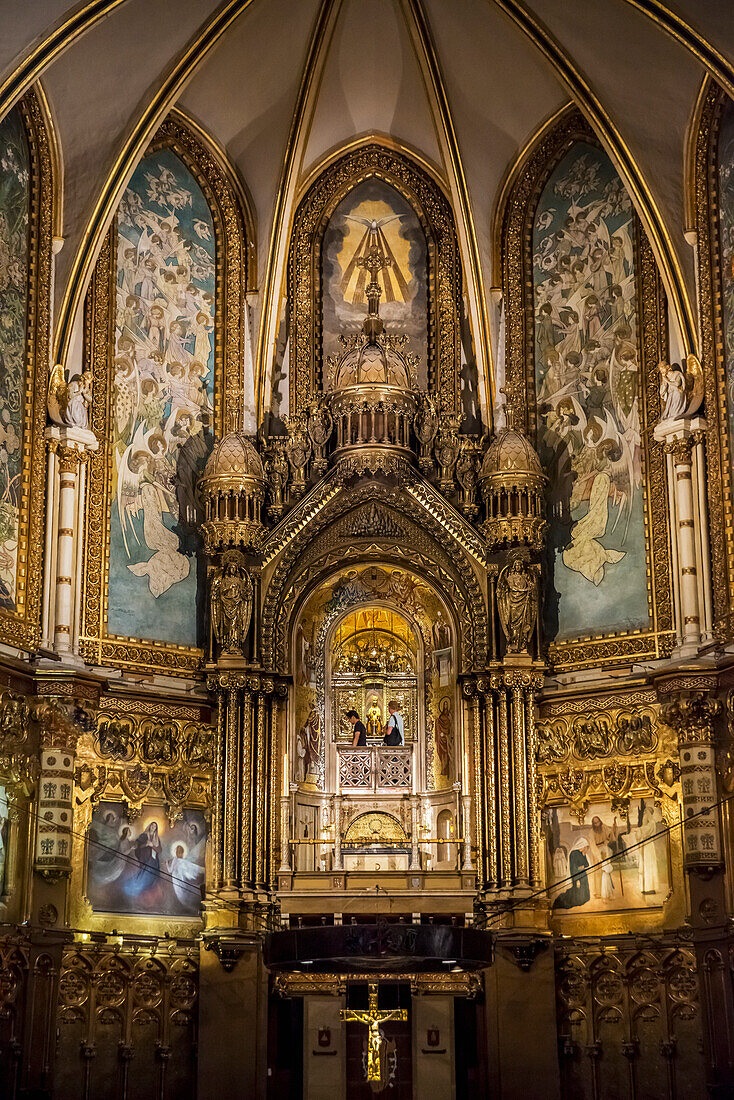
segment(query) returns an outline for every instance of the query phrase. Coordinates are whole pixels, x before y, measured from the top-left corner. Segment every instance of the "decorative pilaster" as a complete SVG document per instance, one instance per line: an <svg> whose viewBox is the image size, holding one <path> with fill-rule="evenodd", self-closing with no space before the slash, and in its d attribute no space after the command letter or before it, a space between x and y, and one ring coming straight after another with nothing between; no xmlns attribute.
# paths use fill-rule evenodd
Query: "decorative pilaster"
<svg viewBox="0 0 734 1100"><path fill-rule="evenodd" d="M467 872L471 872L475 869L472 862L471 845L471 808L472 800L469 794L462 795L462 817L463 839L463 850L462 871Z"/></svg>
<svg viewBox="0 0 734 1100"><path fill-rule="evenodd" d="M52 425L46 431L49 447L47 532L46 537L46 558L51 596L44 609L44 635L47 643L64 661L78 660L79 604L81 590L82 548L82 535L84 524L86 461L90 453L98 449L97 439L89 429Z"/></svg>
<svg viewBox="0 0 734 1100"><path fill-rule="evenodd" d="M655 439L662 443L666 456L669 520L672 553L674 614L677 640L676 657L690 657L696 655L701 645L711 640L710 574L705 497L705 477L703 444L706 422L700 417L663 421L655 427Z"/></svg>
<svg viewBox="0 0 734 1100"><path fill-rule="evenodd" d="M420 870L419 836L419 798L415 795L411 795L411 845L410 870L415 871Z"/></svg>
<svg viewBox="0 0 734 1100"><path fill-rule="evenodd" d="M721 833L721 792L715 763L717 743L723 731L722 703L718 695L720 684L716 674L698 666L673 672L657 678L656 689L662 704L662 718L676 734L680 758L684 829L684 860L689 882L691 928L697 964L707 1096L734 1095L734 1050L730 1022L734 1016L734 990L729 962L733 948L725 873L725 857Z"/></svg>

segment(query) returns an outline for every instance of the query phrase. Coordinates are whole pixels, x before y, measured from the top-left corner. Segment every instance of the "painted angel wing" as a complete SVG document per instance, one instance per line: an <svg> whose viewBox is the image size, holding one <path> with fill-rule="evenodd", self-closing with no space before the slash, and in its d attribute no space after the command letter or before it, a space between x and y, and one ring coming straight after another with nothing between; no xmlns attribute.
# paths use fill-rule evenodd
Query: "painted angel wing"
<svg viewBox="0 0 734 1100"><path fill-rule="evenodd" d="M49 415L53 422L60 425L64 424L63 415L66 409L67 387L63 367L58 363L52 369L49 381L47 404Z"/></svg>
<svg viewBox="0 0 734 1100"><path fill-rule="evenodd" d="M146 450L144 439L144 424L140 424L131 442L123 454L118 466L117 489L117 496L118 514L126 553L130 556L128 544L128 534L132 533L138 542L133 523L133 515L137 513L141 503L140 482L141 478L139 473L130 468L130 459L135 452L142 449Z"/></svg>
<svg viewBox="0 0 734 1100"><path fill-rule="evenodd" d="M686 389L688 397L686 415L692 415L698 412L702 405L704 394L704 383L702 366L697 356L691 353L686 357Z"/></svg>

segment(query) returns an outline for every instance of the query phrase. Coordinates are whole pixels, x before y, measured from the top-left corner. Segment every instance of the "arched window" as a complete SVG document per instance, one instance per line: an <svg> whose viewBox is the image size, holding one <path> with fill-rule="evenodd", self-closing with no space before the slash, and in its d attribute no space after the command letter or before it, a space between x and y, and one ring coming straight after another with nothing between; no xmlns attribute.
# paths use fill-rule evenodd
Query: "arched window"
<svg viewBox="0 0 734 1100"><path fill-rule="evenodd" d="M39 98L31 91L0 123L0 639L18 647L31 649L38 643L42 582L45 406L48 362L53 185L49 139Z"/></svg>
<svg viewBox="0 0 734 1100"><path fill-rule="evenodd" d="M667 652L671 645L669 581L659 562L666 560L664 470L660 455L649 446L646 426L655 422L659 400L654 369L666 351L663 294L650 248L623 183L610 160L579 115L570 111L538 144L510 189L502 229L503 283L507 314L507 392L527 398L528 428L550 481L545 630L556 666L596 662L605 638L614 635L618 659Z"/></svg>
<svg viewBox="0 0 734 1100"><path fill-rule="evenodd" d="M202 634L203 577L195 487L215 436L241 424L243 397L242 356L246 245L242 205L233 185L216 158L177 117L164 124L130 180L96 270L87 313L95 392L95 431L106 443L95 460L87 528L98 535L89 541L83 646L86 659L173 670L192 670L199 664Z"/></svg>

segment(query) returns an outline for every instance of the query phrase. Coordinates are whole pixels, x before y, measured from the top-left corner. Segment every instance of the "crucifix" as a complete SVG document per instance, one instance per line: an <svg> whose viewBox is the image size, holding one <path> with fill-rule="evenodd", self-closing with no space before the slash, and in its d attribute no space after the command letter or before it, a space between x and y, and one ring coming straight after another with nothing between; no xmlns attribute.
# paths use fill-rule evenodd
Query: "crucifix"
<svg viewBox="0 0 734 1100"><path fill-rule="evenodd" d="M407 1009L378 1010L378 982L370 982L368 986L368 1010L362 1011L345 1009L341 1010L341 1017L348 1022L358 1022L368 1025L368 1046L367 1081L380 1081L382 1077L382 1070L380 1052L380 1038L379 1025L390 1020L407 1021L408 1015Z"/></svg>

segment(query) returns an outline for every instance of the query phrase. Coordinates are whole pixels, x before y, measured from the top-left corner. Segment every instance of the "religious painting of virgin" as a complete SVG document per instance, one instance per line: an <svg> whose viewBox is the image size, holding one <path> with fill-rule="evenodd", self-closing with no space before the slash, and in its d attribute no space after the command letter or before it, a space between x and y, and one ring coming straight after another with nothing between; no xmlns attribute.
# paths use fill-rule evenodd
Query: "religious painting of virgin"
<svg viewBox="0 0 734 1100"><path fill-rule="evenodd" d="M208 831L203 814L197 810L185 810L181 819L171 826L161 806L144 806L142 814L131 821L120 802L101 802L94 811L88 833L87 852L87 896L95 911L142 915L179 916L198 917L205 880L205 855Z"/></svg>
<svg viewBox="0 0 734 1100"><path fill-rule="evenodd" d="M379 312L389 334L406 338L402 351L419 357L418 382L420 388L425 388L428 343L427 248L425 234L416 213L399 192L382 179L368 179L359 184L345 196L336 208L325 231L322 244L323 344L324 361L344 350L340 338L357 335L367 313L366 288L373 277L380 287Z"/></svg>
<svg viewBox="0 0 734 1100"><path fill-rule="evenodd" d="M16 589L21 501L23 415L25 386L28 298L30 174L30 153L20 109L15 107L0 124L0 313L2 317L0 328L0 494L0 607L17 610Z"/></svg>
<svg viewBox="0 0 734 1100"><path fill-rule="evenodd" d="M546 845L547 875L553 909L558 912L604 912L661 906L668 896L670 887L667 831L661 811L650 798L631 801L627 818L623 819L612 811L608 803L591 804L581 825L566 806L545 809L542 822Z"/></svg>
<svg viewBox="0 0 734 1100"><path fill-rule="evenodd" d="M113 476L109 560L109 631L115 635L197 646L198 553L196 480L207 458L213 427L215 235L211 211L195 177L174 152L164 148L145 157L132 177L118 210L114 380L112 430Z"/></svg>
<svg viewBox="0 0 734 1100"><path fill-rule="evenodd" d="M583 635L640 630L649 626L641 437L639 323L636 296L635 220L629 197L605 152L579 141L556 167L540 198L535 215L532 240L535 326L535 367L538 443L541 460L550 478L550 539L555 595L546 608L546 630L559 641Z"/></svg>

